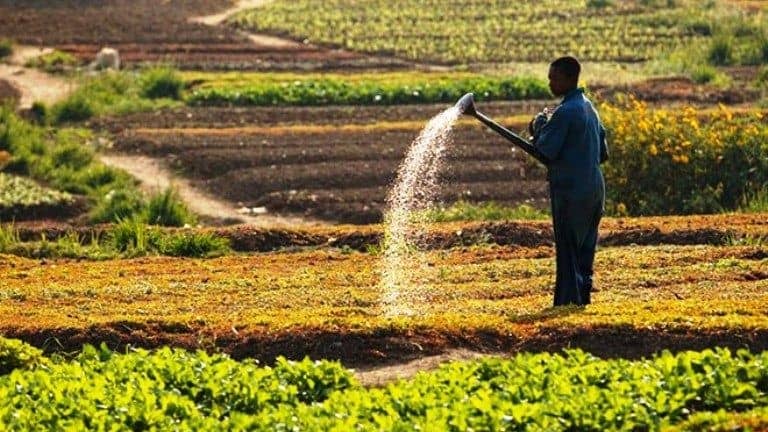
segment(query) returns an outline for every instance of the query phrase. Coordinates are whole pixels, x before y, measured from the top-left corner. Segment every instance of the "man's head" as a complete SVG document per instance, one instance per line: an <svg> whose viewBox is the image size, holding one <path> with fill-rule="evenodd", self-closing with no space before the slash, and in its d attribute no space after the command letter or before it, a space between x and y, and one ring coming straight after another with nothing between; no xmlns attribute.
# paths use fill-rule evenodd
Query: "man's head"
<svg viewBox="0 0 768 432"><path fill-rule="evenodd" d="M581 68L580 64L577 59L571 56L566 56L557 59L551 63L548 76L549 80L549 86L552 93L556 96L563 96L573 89L577 87Z"/></svg>

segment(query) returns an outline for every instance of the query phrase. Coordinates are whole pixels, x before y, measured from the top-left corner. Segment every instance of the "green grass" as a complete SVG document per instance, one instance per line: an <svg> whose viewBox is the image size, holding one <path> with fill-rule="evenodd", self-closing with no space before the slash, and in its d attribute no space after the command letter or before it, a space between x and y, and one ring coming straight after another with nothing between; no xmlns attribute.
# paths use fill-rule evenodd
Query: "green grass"
<svg viewBox="0 0 768 432"><path fill-rule="evenodd" d="M751 213L768 213L768 185L760 189L753 192L746 197L745 203L739 210L740 212Z"/></svg>
<svg viewBox="0 0 768 432"><path fill-rule="evenodd" d="M172 187L167 189L152 196L148 202L144 219L150 224L156 225L182 227L182 226L194 224L196 219L183 202L176 191Z"/></svg>
<svg viewBox="0 0 768 432"><path fill-rule="evenodd" d="M73 69L78 66L79 62L75 56L69 53L57 50L52 51L41 55L28 60L25 66L35 68L37 68L49 73L63 73Z"/></svg>
<svg viewBox="0 0 768 432"><path fill-rule="evenodd" d="M514 207L501 205L494 202L474 203L460 201L447 207L436 208L427 212L425 220L436 222L467 221L488 221L511 220L535 220L550 219L549 213L524 204Z"/></svg>
<svg viewBox="0 0 768 432"><path fill-rule="evenodd" d="M53 105L50 110L51 116L50 120L55 124L84 121L94 116L127 114L133 112L148 111L182 105L179 101L167 97L161 90L153 89L152 85L158 85L157 69L151 69L146 71L128 72L106 71L92 77L84 76L77 78L79 82L75 91L67 98ZM149 91L152 97L147 96Z"/></svg>

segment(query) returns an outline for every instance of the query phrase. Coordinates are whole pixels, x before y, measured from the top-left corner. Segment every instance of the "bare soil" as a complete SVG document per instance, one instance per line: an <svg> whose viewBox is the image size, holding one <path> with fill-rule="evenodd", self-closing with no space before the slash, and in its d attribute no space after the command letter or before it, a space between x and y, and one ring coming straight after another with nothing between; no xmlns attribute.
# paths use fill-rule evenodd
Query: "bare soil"
<svg viewBox="0 0 768 432"><path fill-rule="evenodd" d="M412 127L383 129L365 128L333 128L304 129L237 131L229 132L223 129L190 133L180 129L167 133L160 131L128 130L116 136L114 149L122 153L160 157L190 180L191 184L232 203L242 203L248 207L264 207L277 214L292 214L345 223L373 223L381 221L388 189L409 145L419 131ZM444 168L441 173L441 199L447 204L461 200L472 202L493 201L514 206L523 203L546 206L547 191L543 168L534 166L521 152L513 151L508 144L489 131L476 125L457 128L454 144L449 147Z"/></svg>
<svg viewBox="0 0 768 432"><path fill-rule="evenodd" d="M207 223L215 225L239 223L246 223L261 227L290 226L299 227L307 225L316 225L320 222L311 222L304 218L293 218L267 214L253 215L247 211L217 199L196 189L186 179L177 177L166 167L159 160L144 156L132 156L108 154L103 154L99 156L102 162L107 165L123 169L141 181L142 188L148 193L155 193L170 187L175 188L190 210L199 216Z"/></svg>
<svg viewBox="0 0 768 432"><path fill-rule="evenodd" d="M172 63L183 69L219 70L223 69L274 70L345 70L351 68L402 68L408 64L396 59L376 58L354 53L268 38L248 35L222 25L215 25L223 17L248 4L238 4L230 0L169 0L165 1L147 0L60 0L54 5L42 0L20 2L12 0L0 0L0 16L9 17L0 21L0 37L9 37L25 45L54 47L73 54L84 63L89 63L103 46L110 46L119 50L123 64L129 66L145 63Z"/></svg>

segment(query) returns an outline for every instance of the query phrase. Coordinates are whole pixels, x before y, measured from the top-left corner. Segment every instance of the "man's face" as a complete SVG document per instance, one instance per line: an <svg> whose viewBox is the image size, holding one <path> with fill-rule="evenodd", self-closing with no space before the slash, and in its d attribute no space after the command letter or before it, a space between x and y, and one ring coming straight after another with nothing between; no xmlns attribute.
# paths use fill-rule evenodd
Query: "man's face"
<svg viewBox="0 0 768 432"><path fill-rule="evenodd" d="M554 96L563 96L571 89L572 85L571 80L566 76L557 68L550 67L548 76L549 80L549 87Z"/></svg>

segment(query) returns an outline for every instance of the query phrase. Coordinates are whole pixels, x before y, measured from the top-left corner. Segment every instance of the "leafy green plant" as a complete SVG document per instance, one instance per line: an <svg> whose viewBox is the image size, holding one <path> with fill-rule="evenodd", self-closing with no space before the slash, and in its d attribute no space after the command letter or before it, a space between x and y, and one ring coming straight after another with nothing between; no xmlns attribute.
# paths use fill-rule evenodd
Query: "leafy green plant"
<svg viewBox="0 0 768 432"><path fill-rule="evenodd" d="M153 352L134 350L122 356L102 347L87 346L72 362L58 362L28 372L15 373L0 381L0 414L9 430L26 430L43 424L72 425L79 429L302 430L601 430L659 430L677 425L701 426L765 424L768 354L735 353L722 349L672 354L667 351L648 360L632 361L621 359L603 360L578 350L568 350L561 354L520 354L511 359L489 358L474 361L449 363L432 372L425 372L380 388L363 388L339 363L278 360L274 368L258 366L253 360L237 362L226 356L163 348Z"/></svg>
<svg viewBox="0 0 768 432"><path fill-rule="evenodd" d="M186 225L195 223L194 215L190 212L179 196L176 190L169 187L163 191L151 196L146 206L146 217L147 223L154 225L182 227Z"/></svg>
<svg viewBox="0 0 768 432"><path fill-rule="evenodd" d="M716 37L710 44L707 55L707 61L711 64L717 66L725 66L733 64L735 60L734 57L733 41L727 37Z"/></svg>
<svg viewBox="0 0 768 432"><path fill-rule="evenodd" d="M133 255L142 255L154 250L156 250L161 241L161 235L159 231L145 224L140 218L134 216L119 219L117 223L112 227L109 236L115 250L122 252L128 252Z"/></svg>
<svg viewBox="0 0 768 432"><path fill-rule="evenodd" d="M504 206L494 202L474 203L459 201L447 207L437 208L427 211L426 220L437 222L462 221L483 221L545 219L549 219L549 214L543 211L526 204L522 204L516 207L512 207Z"/></svg>
<svg viewBox="0 0 768 432"><path fill-rule="evenodd" d="M57 50L54 50L28 60L25 66L30 67L37 68L49 73L62 73L75 67L79 64L78 59L73 55L69 53Z"/></svg>
<svg viewBox="0 0 768 432"><path fill-rule="evenodd" d="M297 79L296 75L234 76L231 80L224 77L221 81L203 82L186 99L187 104L203 106L233 105L252 106L295 105L384 105L446 102L451 104L468 92L475 92L477 101L533 99L550 97L550 92L545 82L539 79L525 76L515 77L490 76L464 73L452 74L402 74L386 76L364 75L354 79L340 75L319 76L315 75Z"/></svg>
<svg viewBox="0 0 768 432"><path fill-rule="evenodd" d="M52 111L53 121L56 123L77 122L90 119L96 112L92 101L84 94L75 93L71 96L58 103L53 106Z"/></svg>
<svg viewBox="0 0 768 432"><path fill-rule="evenodd" d="M12 247L20 242L19 234L13 223L8 224L0 224L0 253L5 253L9 252Z"/></svg>
<svg viewBox="0 0 768 432"><path fill-rule="evenodd" d="M143 72L140 79L141 95L146 98L153 99L166 98L178 100L181 99L181 93L184 87L184 83L180 75L173 69L166 67L158 67L149 69Z"/></svg>
<svg viewBox="0 0 768 432"><path fill-rule="evenodd" d="M9 339L0 337L0 375L6 375L15 370L32 370L41 366L48 365L50 360L44 357L42 351L17 339Z"/></svg>
<svg viewBox="0 0 768 432"><path fill-rule="evenodd" d="M230 251L229 240L225 238L219 237L212 233L208 232L186 231L181 231L164 236L160 241L159 249L162 254L173 256L196 257L210 257L222 255Z"/></svg>

